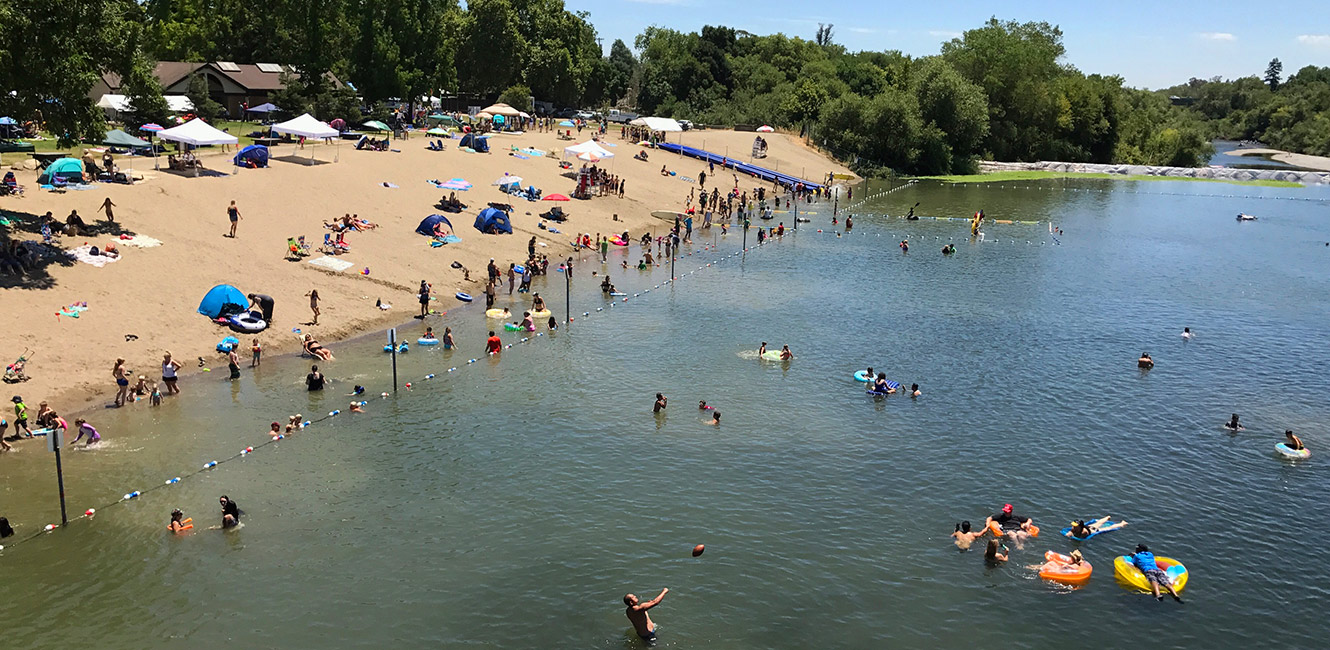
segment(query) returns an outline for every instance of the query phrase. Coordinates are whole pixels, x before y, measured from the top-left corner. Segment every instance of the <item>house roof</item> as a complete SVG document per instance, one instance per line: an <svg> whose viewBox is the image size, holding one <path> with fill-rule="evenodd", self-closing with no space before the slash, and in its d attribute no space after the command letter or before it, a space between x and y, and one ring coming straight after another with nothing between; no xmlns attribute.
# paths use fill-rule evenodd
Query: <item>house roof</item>
<svg viewBox="0 0 1330 650"><path fill-rule="evenodd" d="M208 68L211 72L226 77L244 89L256 91L271 91L283 88L281 81L282 72L266 72L256 64L235 64L231 66L239 69L230 71L224 69L215 62L183 62L163 61L157 63L154 74L164 88L179 82L202 68ZM114 73L105 73L103 79L112 92L121 88L121 77ZM329 74L330 80L339 88L342 84L336 77ZM300 73L291 70L291 76L298 78ZM279 67L264 65L270 69ZM286 65L280 68L289 69Z"/></svg>

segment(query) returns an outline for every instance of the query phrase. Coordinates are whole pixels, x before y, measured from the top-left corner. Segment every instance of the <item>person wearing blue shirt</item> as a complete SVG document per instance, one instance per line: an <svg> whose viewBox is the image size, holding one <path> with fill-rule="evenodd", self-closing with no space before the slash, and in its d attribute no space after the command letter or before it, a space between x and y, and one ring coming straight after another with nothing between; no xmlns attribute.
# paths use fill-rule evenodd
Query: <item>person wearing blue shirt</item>
<svg viewBox="0 0 1330 650"><path fill-rule="evenodd" d="M1153 594L1157 600L1162 601L1163 597L1160 593L1160 587L1164 588L1176 602L1183 603L1181 599L1173 588L1171 579L1157 564L1154 556L1145 544L1138 544L1135 549L1135 553L1130 558L1133 565L1140 570L1152 588Z"/></svg>

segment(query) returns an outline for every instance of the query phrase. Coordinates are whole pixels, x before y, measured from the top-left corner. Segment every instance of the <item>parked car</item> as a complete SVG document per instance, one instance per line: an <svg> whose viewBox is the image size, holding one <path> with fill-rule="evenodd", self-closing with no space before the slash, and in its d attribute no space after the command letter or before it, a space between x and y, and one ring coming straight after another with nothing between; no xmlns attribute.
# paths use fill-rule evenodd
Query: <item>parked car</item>
<svg viewBox="0 0 1330 650"><path fill-rule="evenodd" d="M686 131L691 130L694 126L692 122L688 120L677 120L683 130Z"/></svg>
<svg viewBox="0 0 1330 650"><path fill-rule="evenodd" d="M625 111L617 109L609 109L606 121L614 123L627 123L641 116L637 114L629 111Z"/></svg>
<svg viewBox="0 0 1330 650"><path fill-rule="evenodd" d="M574 117L578 119L589 120L596 119L599 117L595 112L583 110L575 112Z"/></svg>

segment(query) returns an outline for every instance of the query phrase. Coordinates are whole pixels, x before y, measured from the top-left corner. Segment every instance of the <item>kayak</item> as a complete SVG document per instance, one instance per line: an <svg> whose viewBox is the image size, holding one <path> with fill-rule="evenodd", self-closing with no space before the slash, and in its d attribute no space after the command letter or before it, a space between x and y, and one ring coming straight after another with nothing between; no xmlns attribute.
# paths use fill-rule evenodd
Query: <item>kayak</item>
<svg viewBox="0 0 1330 650"><path fill-rule="evenodd" d="M1073 564L1070 556L1057 553L1050 550L1045 553L1046 563L1039 569L1039 577L1048 580L1071 584L1079 584L1089 580L1091 576L1093 568L1088 561L1083 560L1078 564Z"/></svg>
<svg viewBox="0 0 1330 650"><path fill-rule="evenodd" d="M1114 559L1115 575L1119 581L1131 587L1147 592L1152 591L1149 583L1142 572L1133 564L1129 556L1119 556ZM1177 560L1171 558L1156 556L1155 560L1157 565L1167 574L1174 590L1180 593L1185 587L1188 581L1189 573L1185 566Z"/></svg>

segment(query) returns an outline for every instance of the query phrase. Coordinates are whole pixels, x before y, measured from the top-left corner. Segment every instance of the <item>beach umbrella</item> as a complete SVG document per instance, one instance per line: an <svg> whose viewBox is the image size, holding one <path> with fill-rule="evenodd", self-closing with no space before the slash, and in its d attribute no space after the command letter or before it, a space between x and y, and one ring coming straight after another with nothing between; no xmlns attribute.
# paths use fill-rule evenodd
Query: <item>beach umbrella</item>
<svg viewBox="0 0 1330 650"><path fill-rule="evenodd" d="M0 125L17 125L17 122L13 118L8 116L3 116L5 117L0 117Z"/></svg>
<svg viewBox="0 0 1330 650"><path fill-rule="evenodd" d="M448 131L441 128L435 127L427 130L426 133L430 135L440 135L438 136L448 135Z"/></svg>
<svg viewBox="0 0 1330 650"><path fill-rule="evenodd" d="M375 120L371 120L364 123L363 122L363 126L367 128L379 131L389 131L390 129L386 124L380 121Z"/></svg>
<svg viewBox="0 0 1330 650"><path fill-rule="evenodd" d="M427 116L427 119L434 120L441 120L447 117L446 115L437 112Z"/></svg>
<svg viewBox="0 0 1330 650"><path fill-rule="evenodd" d="M756 129L757 132L767 133L774 132L774 128L768 125L764 125Z"/></svg>
<svg viewBox="0 0 1330 650"><path fill-rule="evenodd" d="M599 162L601 158L594 153L590 152L583 152L576 157L579 159L585 161L594 163Z"/></svg>
<svg viewBox="0 0 1330 650"><path fill-rule="evenodd" d="M524 180L518 176L506 174L492 183L493 186L504 186L514 184L519 184Z"/></svg>
<svg viewBox="0 0 1330 650"><path fill-rule="evenodd" d="M151 132L161 132L165 128L155 123L150 123L143 125L139 128L140 131Z"/></svg>
<svg viewBox="0 0 1330 650"><path fill-rule="evenodd" d="M341 118L337 118L329 122L329 126L339 131L344 131L346 124L345 120Z"/></svg>
<svg viewBox="0 0 1330 650"><path fill-rule="evenodd" d="M442 189L446 189L464 191L471 189L474 185L460 178L453 178L446 182L439 184L438 187Z"/></svg>
<svg viewBox="0 0 1330 650"><path fill-rule="evenodd" d="M546 196L541 199L543 201L568 201L571 199L567 196L562 194L551 194Z"/></svg>
<svg viewBox="0 0 1330 650"><path fill-rule="evenodd" d="M572 122L568 120L563 120L558 123L558 126L565 127L575 127L576 125Z"/></svg>

